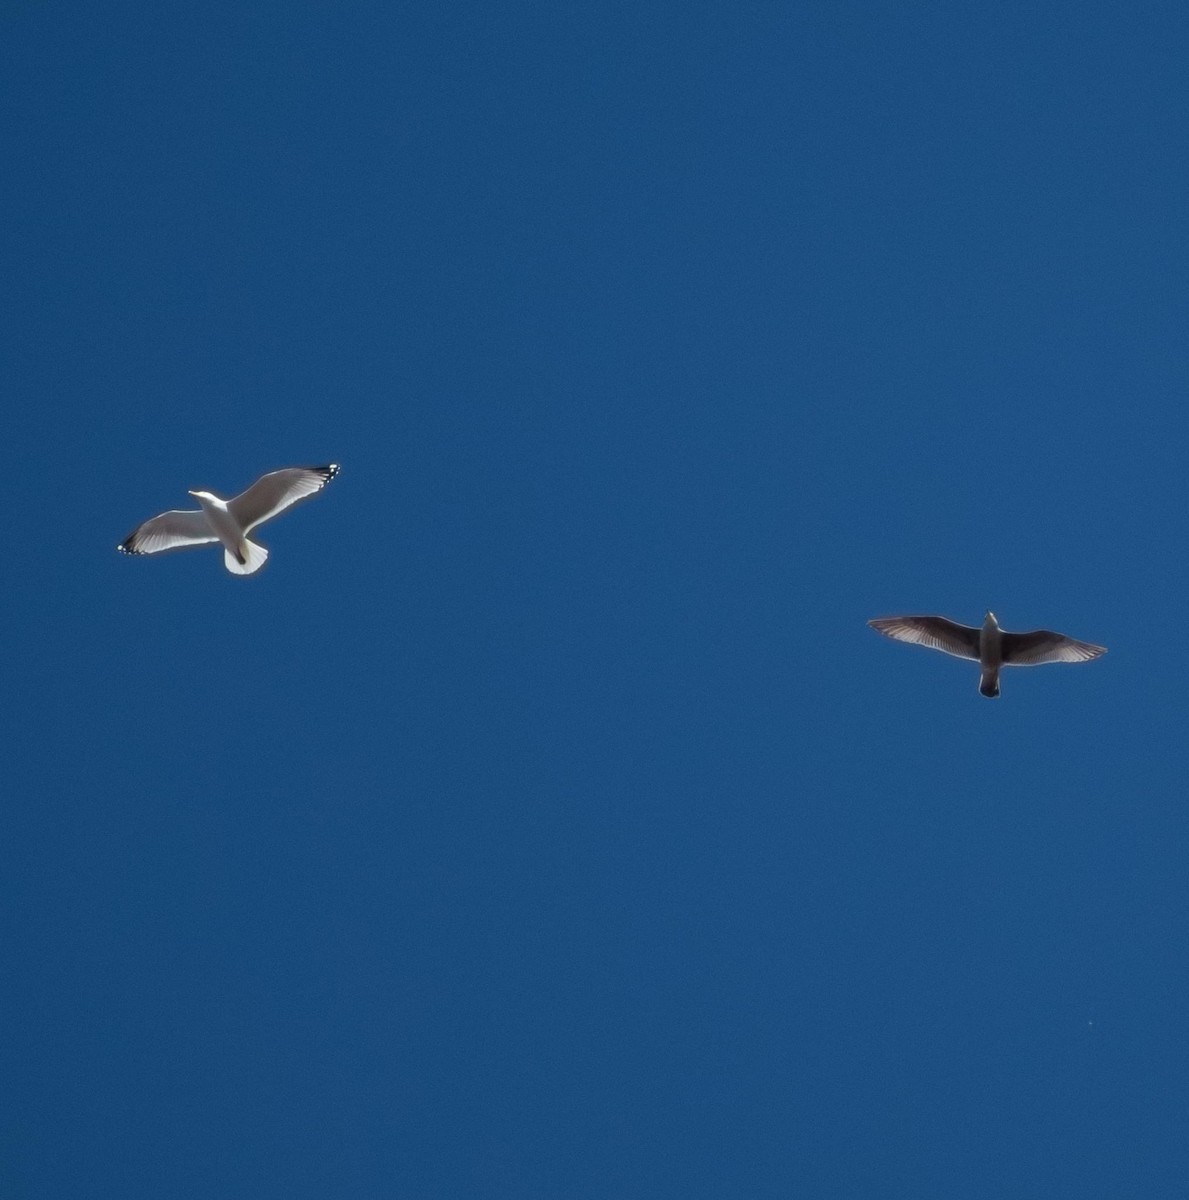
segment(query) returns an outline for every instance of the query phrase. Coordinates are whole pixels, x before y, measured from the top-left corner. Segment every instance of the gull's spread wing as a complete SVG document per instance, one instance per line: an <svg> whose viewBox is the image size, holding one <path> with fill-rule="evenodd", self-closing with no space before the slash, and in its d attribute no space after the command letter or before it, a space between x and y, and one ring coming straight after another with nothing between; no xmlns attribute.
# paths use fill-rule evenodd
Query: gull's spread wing
<svg viewBox="0 0 1189 1200"><path fill-rule="evenodd" d="M1107 652L1105 647L1077 640L1055 632L1046 630L1037 630L1029 633L1002 633L1002 656L1004 665L1038 665L1048 663L1075 663L1093 660Z"/></svg>
<svg viewBox="0 0 1189 1200"><path fill-rule="evenodd" d="M968 627L939 616L903 616L870 620L868 624L879 632L892 639L933 648L961 658L978 660L980 631L976 628Z"/></svg>
<svg viewBox="0 0 1189 1200"><path fill-rule="evenodd" d="M190 511L172 510L161 514L142 523L117 549L126 554L149 555L168 550L201 545L219 541L201 510Z"/></svg>
<svg viewBox="0 0 1189 1200"><path fill-rule="evenodd" d="M323 467L283 469L264 475L243 493L228 502L229 509L246 534L255 527L276 516L297 502L315 494L340 472L338 464L331 464Z"/></svg>

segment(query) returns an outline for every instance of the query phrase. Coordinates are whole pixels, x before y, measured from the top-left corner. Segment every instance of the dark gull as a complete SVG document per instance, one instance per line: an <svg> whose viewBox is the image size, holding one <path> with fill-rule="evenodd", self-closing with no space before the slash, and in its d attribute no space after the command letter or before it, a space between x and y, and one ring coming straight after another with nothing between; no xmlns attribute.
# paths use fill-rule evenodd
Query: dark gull
<svg viewBox="0 0 1189 1200"><path fill-rule="evenodd" d="M1071 663L1090 661L1106 653L1106 648L1047 630L1013 633L1001 629L994 614L988 611L982 627L969 627L938 616L905 616L874 619L867 623L877 631L894 640L926 646L954 656L979 662L981 667L980 693L988 697L996 697L1000 694L999 673L1001 666L1026 666L1060 662Z"/></svg>

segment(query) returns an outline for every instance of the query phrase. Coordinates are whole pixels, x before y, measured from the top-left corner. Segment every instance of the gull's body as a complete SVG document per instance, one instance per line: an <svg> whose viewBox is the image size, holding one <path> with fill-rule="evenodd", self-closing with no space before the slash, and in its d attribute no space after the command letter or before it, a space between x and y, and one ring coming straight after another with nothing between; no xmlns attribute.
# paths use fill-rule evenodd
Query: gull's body
<svg viewBox="0 0 1189 1200"><path fill-rule="evenodd" d="M170 550L215 543L223 544L225 564L228 570L239 575L251 574L263 567L269 550L247 536L256 528L298 502L315 494L338 474L339 465L331 464L323 467L282 469L265 475L239 496L226 501L211 492L195 490L189 492L200 504L199 510L171 510L144 522L118 548L121 552L131 554L154 554Z"/></svg>
<svg viewBox="0 0 1189 1200"><path fill-rule="evenodd" d="M1056 662L1081 662L1093 660L1106 652L1106 648L1047 630L1037 630L1025 633L1011 633L1001 629L994 614L988 611L982 627L968 627L939 616L909 616L877 619L867 622L877 631L895 640L927 646L957 657L978 661L981 667L980 692L987 697L996 697L1000 694L999 675L1002 666L1025 666Z"/></svg>

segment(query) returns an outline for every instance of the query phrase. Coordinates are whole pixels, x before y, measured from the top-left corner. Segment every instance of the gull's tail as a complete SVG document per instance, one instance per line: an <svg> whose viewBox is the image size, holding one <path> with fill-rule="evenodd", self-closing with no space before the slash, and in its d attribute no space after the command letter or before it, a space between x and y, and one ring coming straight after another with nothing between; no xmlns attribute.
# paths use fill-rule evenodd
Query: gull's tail
<svg viewBox="0 0 1189 1200"><path fill-rule="evenodd" d="M268 549L244 537L240 543L238 556L229 550L225 550L225 566L231 572L238 575L249 575L256 572L264 565L269 553Z"/></svg>
<svg viewBox="0 0 1189 1200"><path fill-rule="evenodd" d="M980 679L980 693L984 696L990 698L998 697L1000 693L999 672L997 668L983 669Z"/></svg>

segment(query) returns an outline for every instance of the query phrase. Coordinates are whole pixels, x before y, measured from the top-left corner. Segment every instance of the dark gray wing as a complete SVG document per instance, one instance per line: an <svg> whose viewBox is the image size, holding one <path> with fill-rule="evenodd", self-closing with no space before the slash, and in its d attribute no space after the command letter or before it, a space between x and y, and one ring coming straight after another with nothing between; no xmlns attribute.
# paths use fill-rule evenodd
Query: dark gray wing
<svg viewBox="0 0 1189 1200"><path fill-rule="evenodd" d="M1074 663L1094 660L1107 652L1105 647L1082 641L1048 630L1038 630L1030 632L1002 634L1002 658L1004 665L1038 665L1048 663Z"/></svg>
<svg viewBox="0 0 1189 1200"><path fill-rule="evenodd" d="M868 624L879 632L892 639L933 648L954 656L978 661L980 632L978 628L968 627L939 616L902 616L870 620Z"/></svg>
<svg viewBox="0 0 1189 1200"><path fill-rule="evenodd" d="M322 467L304 468L287 468L264 475L243 493L228 502L229 509L246 534L255 527L276 516L295 503L317 493L340 471L337 463Z"/></svg>

